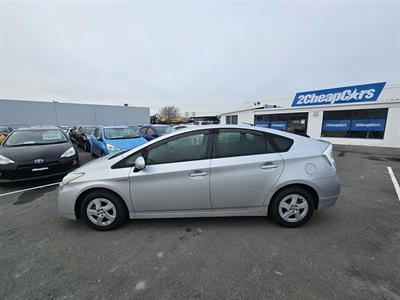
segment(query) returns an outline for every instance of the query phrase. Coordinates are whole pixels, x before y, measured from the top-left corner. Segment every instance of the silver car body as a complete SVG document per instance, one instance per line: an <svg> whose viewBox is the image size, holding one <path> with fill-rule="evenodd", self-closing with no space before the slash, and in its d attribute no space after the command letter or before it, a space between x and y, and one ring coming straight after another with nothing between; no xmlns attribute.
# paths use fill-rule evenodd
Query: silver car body
<svg viewBox="0 0 400 300"><path fill-rule="evenodd" d="M125 203L131 219L142 218L208 217L213 216L262 216L268 214L268 206L273 195L282 188L294 184L304 185L312 189L318 197L317 210L323 209L334 205L339 195L340 187L335 168L330 165L322 154L330 144L324 142L285 132L259 127L228 125L211 125L184 129L161 137L113 158L106 156L87 163L72 173L85 174L67 184L60 184L58 199L58 209L61 216L70 219L79 218L79 198L92 189L107 189L118 195ZM135 172L133 167L121 168L112 168L116 163L139 150L174 136L199 130L224 128L252 130L267 132L293 139L293 144L288 152L283 152L179 162L145 166L145 169Z"/></svg>

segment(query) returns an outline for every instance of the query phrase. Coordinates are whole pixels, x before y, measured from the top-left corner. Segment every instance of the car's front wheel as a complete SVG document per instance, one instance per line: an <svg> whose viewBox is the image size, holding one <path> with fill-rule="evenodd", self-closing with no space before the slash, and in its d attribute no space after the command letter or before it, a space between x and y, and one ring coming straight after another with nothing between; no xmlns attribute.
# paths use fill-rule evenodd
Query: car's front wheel
<svg viewBox="0 0 400 300"><path fill-rule="evenodd" d="M278 192L273 198L269 206L269 215L280 225L286 227L297 227L302 225L306 223L311 217L315 209L315 202L312 194L305 189L301 187L289 187Z"/></svg>
<svg viewBox="0 0 400 300"><path fill-rule="evenodd" d="M120 198L114 194L110 192L102 190L94 191L86 195L82 202L81 207L81 215L85 221L88 226L96 230L103 231L111 230L116 228L122 225L126 221L128 217L128 213L126 207Z"/></svg>

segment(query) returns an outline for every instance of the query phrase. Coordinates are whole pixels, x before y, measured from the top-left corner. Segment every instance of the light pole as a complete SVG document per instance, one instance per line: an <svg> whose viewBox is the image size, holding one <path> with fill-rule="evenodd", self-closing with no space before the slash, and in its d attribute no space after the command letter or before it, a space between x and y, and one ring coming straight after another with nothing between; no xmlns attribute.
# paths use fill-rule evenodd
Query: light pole
<svg viewBox="0 0 400 300"><path fill-rule="evenodd" d="M56 103L58 103L58 101L54 100L51 102L53 103L53 107L55 115L56 121L56 125L59 126L58 116L57 114Z"/></svg>

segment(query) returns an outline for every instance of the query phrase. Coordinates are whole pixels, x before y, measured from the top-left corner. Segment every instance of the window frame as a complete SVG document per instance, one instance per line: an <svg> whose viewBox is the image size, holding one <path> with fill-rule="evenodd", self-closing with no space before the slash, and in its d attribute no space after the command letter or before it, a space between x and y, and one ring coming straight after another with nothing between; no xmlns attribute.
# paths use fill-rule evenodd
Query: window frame
<svg viewBox="0 0 400 300"><path fill-rule="evenodd" d="M175 163L180 163L194 161L211 159L212 144L213 138L212 130L208 129L200 129L197 130L179 134L162 140L138 150L128 156L124 158L112 165L111 169L122 168L130 168L134 167L134 164L130 165L126 164L127 165L122 165L124 160L125 161L131 157L139 153L141 153L146 162L146 166L151 165L161 165ZM202 159L197 159L181 161L167 162L166 163L150 164L147 163L147 155L148 151L168 142L188 136L203 134L208 134L206 158Z"/></svg>
<svg viewBox="0 0 400 300"><path fill-rule="evenodd" d="M271 142L273 141L268 137L269 133L262 131L253 129L231 128L218 128L220 129L215 129L213 133L212 151L211 158L214 159L219 159L230 158L247 156L262 155L276 153L280 153L277 150L276 144ZM240 155L230 156L221 157L217 156L218 152L218 134L221 132L225 132L231 132L248 133L250 134L263 136L265 141L265 147L266 151L265 153ZM272 147L272 152L268 152L268 142Z"/></svg>

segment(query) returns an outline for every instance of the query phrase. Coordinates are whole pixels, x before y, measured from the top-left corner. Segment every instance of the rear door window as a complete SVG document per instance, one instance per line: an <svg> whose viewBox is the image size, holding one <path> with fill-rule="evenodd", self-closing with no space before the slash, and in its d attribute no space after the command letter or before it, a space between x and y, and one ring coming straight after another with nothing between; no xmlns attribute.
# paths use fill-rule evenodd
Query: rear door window
<svg viewBox="0 0 400 300"><path fill-rule="evenodd" d="M241 156L263 154L273 152L272 149L268 149L267 141L264 133L250 130L220 129L216 136L213 158L219 158Z"/></svg>
<svg viewBox="0 0 400 300"><path fill-rule="evenodd" d="M273 145L276 150L276 152L285 152L289 151L289 150L293 144L294 141L292 139L278 135L274 134L268 134L268 139L272 145Z"/></svg>

